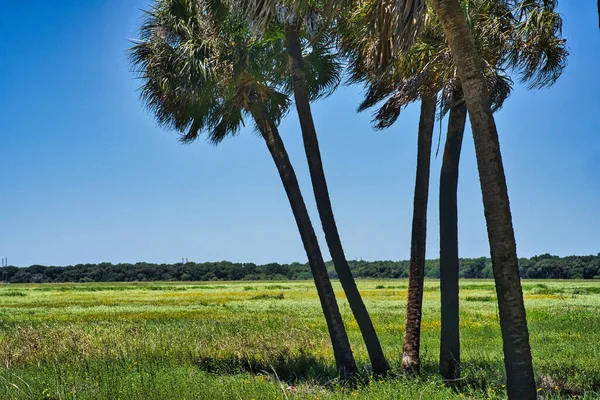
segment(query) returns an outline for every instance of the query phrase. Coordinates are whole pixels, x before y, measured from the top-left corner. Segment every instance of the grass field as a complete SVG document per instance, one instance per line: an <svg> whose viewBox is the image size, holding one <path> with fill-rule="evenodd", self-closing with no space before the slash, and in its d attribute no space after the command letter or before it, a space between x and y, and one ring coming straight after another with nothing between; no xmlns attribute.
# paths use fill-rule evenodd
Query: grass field
<svg viewBox="0 0 600 400"><path fill-rule="evenodd" d="M387 355L394 367L395 374L383 380L364 379L357 386L344 387L335 380L334 362L324 321L312 282L116 283L16 285L0 285L0 399L270 399L293 398L348 399L496 399L505 397L501 344L493 281L466 280L461 283L461 335L463 379L458 387L445 387L436 373L440 323L439 281L426 281L422 335L423 375L417 379L399 375L407 286L404 280L363 280L358 283ZM546 399L573 398L600 399L600 281L523 281L535 369L541 396ZM368 358L358 330L339 285L334 282L358 365L367 365Z"/></svg>

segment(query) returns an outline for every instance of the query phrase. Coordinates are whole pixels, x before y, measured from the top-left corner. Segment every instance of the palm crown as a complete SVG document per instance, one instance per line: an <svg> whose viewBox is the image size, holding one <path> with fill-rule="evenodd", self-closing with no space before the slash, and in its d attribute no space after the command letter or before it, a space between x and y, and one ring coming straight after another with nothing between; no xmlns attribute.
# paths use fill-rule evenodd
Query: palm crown
<svg viewBox="0 0 600 400"><path fill-rule="evenodd" d="M464 0L463 4L478 50L482 57L485 76L488 82L489 97L494 111L499 109L510 93L512 85L508 72L513 71L531 87L540 88L554 83L564 68L568 53L561 35L560 17L554 10L554 2L540 2L525 0L515 4L505 1ZM358 108L361 112L387 98L386 102L374 115L375 126L380 129L388 127L395 122L402 108L423 96L442 90L441 103L441 114L445 114L455 101L453 94L459 85L455 66L443 32L430 7L417 41L405 52L396 56L386 64L378 64L372 54L377 52L378 39L366 36L364 19L369 15L359 9L354 10L340 27L342 47L350 63L350 82L363 82L368 87L365 99Z"/></svg>
<svg viewBox="0 0 600 400"><path fill-rule="evenodd" d="M281 52L276 41L258 40L252 36L244 19L232 14L225 8L212 3L189 0L164 0L159 2L147 14L141 29L141 40L130 49L132 62L143 81L141 97L161 125L181 131L183 142L195 140L201 131L206 131L211 142L218 143L228 135L236 134L244 122L244 117L249 113L253 98L257 97L261 99L274 122L278 122L289 108L289 100L285 94L277 90L280 66L277 61Z"/></svg>

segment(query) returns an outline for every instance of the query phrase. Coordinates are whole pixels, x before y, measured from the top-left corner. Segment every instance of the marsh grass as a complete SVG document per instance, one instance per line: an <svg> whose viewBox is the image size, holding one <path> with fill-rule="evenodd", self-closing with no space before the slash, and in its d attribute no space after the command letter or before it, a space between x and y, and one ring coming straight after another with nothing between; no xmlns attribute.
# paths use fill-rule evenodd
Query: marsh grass
<svg viewBox="0 0 600 400"><path fill-rule="evenodd" d="M25 293L26 292L13 290L7 290L9 291L0 292L0 296L7 297L23 297L28 295Z"/></svg>
<svg viewBox="0 0 600 400"><path fill-rule="evenodd" d="M466 301L475 302L496 302L497 300L495 296L466 296L465 299Z"/></svg>
<svg viewBox="0 0 600 400"><path fill-rule="evenodd" d="M357 327L337 281L334 286L362 376L357 385L350 387L336 381L335 366L326 328L313 282L115 283L10 285L0 289L0 399L271 399L290 398L353 399L505 399L505 381L494 287L491 281L461 281L461 322L462 380L454 387L446 387L437 374L437 354L439 347L439 281L426 281L422 330L423 375L417 378L404 377L399 369L406 302L406 281L384 280L358 280L359 287L393 368L393 373L384 380L373 379L362 367L369 361ZM544 399L580 398L600 399L600 281L523 281L536 375Z"/></svg>
<svg viewBox="0 0 600 400"><path fill-rule="evenodd" d="M285 296L283 292L275 294L269 293L265 293L254 296L249 299L251 300L266 300L270 299L279 300L283 300Z"/></svg>

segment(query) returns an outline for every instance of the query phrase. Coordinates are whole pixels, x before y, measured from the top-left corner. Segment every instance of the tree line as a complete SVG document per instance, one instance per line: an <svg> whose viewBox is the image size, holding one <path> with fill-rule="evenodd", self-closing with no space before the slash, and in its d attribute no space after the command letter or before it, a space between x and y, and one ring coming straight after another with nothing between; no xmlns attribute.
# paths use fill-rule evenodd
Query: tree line
<svg viewBox="0 0 600 400"><path fill-rule="evenodd" d="M127 263L118 263L81 264L66 266L52 266L34 265L22 268L11 266L5 268L7 281L11 283L116 282L173 281L302 280L313 279L309 265L297 262L288 264L271 263L259 265L252 263L234 263L226 261L219 262L160 264L141 262L133 264ZM548 254L518 259L521 278L532 279L600 279L600 253L596 255L559 257ZM354 277L372 279L400 279L409 277L409 261L376 261L348 260L349 267ZM491 258L461 258L459 272L461 278L470 279L493 279ZM434 259L425 261L425 277L435 279L440 279L440 259ZM331 260L326 263L329 277L333 279L339 278Z"/></svg>

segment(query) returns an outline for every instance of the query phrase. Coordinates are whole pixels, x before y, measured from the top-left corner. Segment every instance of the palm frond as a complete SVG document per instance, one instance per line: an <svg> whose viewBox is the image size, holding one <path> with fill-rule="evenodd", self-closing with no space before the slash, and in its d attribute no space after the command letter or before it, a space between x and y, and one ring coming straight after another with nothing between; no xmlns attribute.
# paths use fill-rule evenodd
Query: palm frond
<svg viewBox="0 0 600 400"><path fill-rule="evenodd" d="M458 77L454 77L445 81L441 91L440 100L439 114L438 118L441 120L451 109L458 105L459 102L464 101L462 97L462 88Z"/></svg>
<svg viewBox="0 0 600 400"><path fill-rule="evenodd" d="M176 13L186 19L190 19L189 9L178 8L183 1L165 1L159 3L151 10L146 13L140 32L141 39L135 42L129 53L134 70L143 83L140 89L140 95L147 107L156 117L160 125L188 133L202 129L210 122L210 114L214 107L215 92L208 79L210 59L211 42L191 39L190 33L195 30L193 34L195 38L203 38L200 33L201 25L183 27L183 23L167 11L175 8ZM195 81L195 86L189 83Z"/></svg>
<svg viewBox="0 0 600 400"><path fill-rule="evenodd" d="M337 24L337 28L341 35L340 45L345 55L349 60L352 73L350 77L351 82L360 81L365 72L370 71L381 75L385 75L389 66L393 64L394 60L413 46L427 24L428 15L425 0L366 0L357 1L353 8L347 11Z"/></svg>
<svg viewBox="0 0 600 400"><path fill-rule="evenodd" d="M240 128L243 124L243 107L239 103L240 99L236 97L226 97L224 101L219 106L219 110L215 114L219 116L219 120L213 123L209 132L208 139L212 144L216 145L229 136L234 136L239 133Z"/></svg>
<svg viewBox="0 0 600 400"><path fill-rule="evenodd" d="M394 92L383 105L374 115L372 121L376 129L383 129L388 128L396 121L400 114L401 110L411 103L420 99L423 94L423 83L427 78L425 74L416 74L401 82L396 87Z"/></svg>
<svg viewBox="0 0 600 400"><path fill-rule="evenodd" d="M495 112L502 108L506 99L509 97L512 91L513 82L510 77L501 71L493 70L487 77L488 89L490 101L492 108L492 112Z"/></svg>
<svg viewBox="0 0 600 400"><path fill-rule="evenodd" d="M518 72L521 81L529 84L529 88L542 88L554 84L564 70L569 53L566 46L566 39L562 38L562 19L555 9L557 0L523 0L518 4L516 13L518 20L511 50L507 62L508 67Z"/></svg>
<svg viewBox="0 0 600 400"><path fill-rule="evenodd" d="M367 86L367 89L364 100L361 103L357 109L357 112L362 112L372 107L394 93L396 89L395 86L375 82Z"/></svg>
<svg viewBox="0 0 600 400"><path fill-rule="evenodd" d="M319 40L311 45L302 47L307 50L303 56L304 70L309 90L309 98L313 100L329 96L335 91L341 82L342 62L334 47L329 40ZM304 43L309 44L306 40Z"/></svg>
<svg viewBox="0 0 600 400"><path fill-rule="evenodd" d="M426 14L426 2L423 0L376 0L374 6L368 16L369 24L369 29L373 37L377 39L377 45L375 49L374 55L380 65L385 65L399 52L404 51L409 48L415 41L417 36L423 25Z"/></svg>
<svg viewBox="0 0 600 400"><path fill-rule="evenodd" d="M295 23L302 22L308 29L309 33L317 30L318 21L322 18L324 20L330 20L338 17L342 10L349 8L356 0L321 0L317 2L310 0L232 0L234 7L245 12L249 20L254 31L260 34L269 27L272 23L280 23L285 21Z"/></svg>

